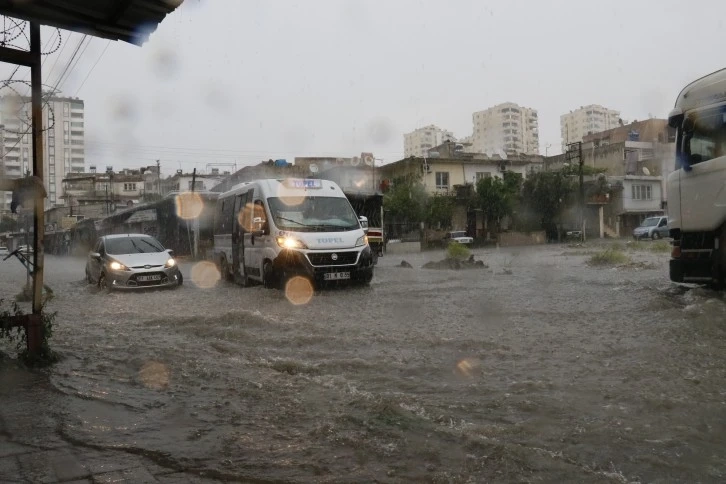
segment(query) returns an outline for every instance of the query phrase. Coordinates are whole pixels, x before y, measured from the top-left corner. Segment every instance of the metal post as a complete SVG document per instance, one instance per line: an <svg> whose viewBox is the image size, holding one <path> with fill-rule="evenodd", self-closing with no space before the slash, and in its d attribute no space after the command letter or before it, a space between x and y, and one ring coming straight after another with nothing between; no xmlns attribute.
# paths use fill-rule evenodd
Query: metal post
<svg viewBox="0 0 726 484"><path fill-rule="evenodd" d="M583 169L584 161L582 149L582 142L579 142L578 145L579 169L579 190L580 212L580 218L581 238L584 243L585 240L585 201L584 180Z"/></svg>
<svg viewBox="0 0 726 484"><path fill-rule="evenodd" d="M43 148L42 135L43 131L42 116L42 83L41 60L41 31L40 24L36 22L30 22L30 52L33 62L31 66L32 118L33 175L43 180ZM44 259L44 199L36 196L35 201L34 234L33 238L34 246L33 296L32 311L33 315L41 315L42 302ZM28 352L33 353L39 351L43 338L43 328L37 317L30 319L26 331Z"/></svg>
<svg viewBox="0 0 726 484"><path fill-rule="evenodd" d="M197 259L198 255L199 233L199 216L194 218L193 227L194 234L193 253L193 258ZM192 179L192 187L191 192L193 193L195 192L196 174L196 166L193 170ZM191 199L194 201L195 199L192 195Z"/></svg>

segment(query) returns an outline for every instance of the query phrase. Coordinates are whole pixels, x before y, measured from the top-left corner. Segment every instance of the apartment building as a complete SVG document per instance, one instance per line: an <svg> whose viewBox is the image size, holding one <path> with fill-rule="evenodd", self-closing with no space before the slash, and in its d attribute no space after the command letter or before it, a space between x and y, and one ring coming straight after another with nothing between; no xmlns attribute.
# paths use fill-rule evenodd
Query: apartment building
<svg viewBox="0 0 726 484"><path fill-rule="evenodd" d="M425 155L428 150L447 141L457 141L452 132L440 128L434 125L429 125L415 130L409 133L404 134L404 157L411 157L409 156L421 157Z"/></svg>
<svg viewBox="0 0 726 484"><path fill-rule="evenodd" d="M45 187L48 195L46 199L46 209L64 204L62 179L70 172L83 172L85 168L85 145L84 102L77 98L55 96L47 99L42 111L44 172ZM0 97L0 122L2 126L1 141L3 148L0 154L0 164L4 176L11 178L21 177L28 172L32 172L32 161L33 151L31 121L31 101L29 97L7 95ZM12 195L7 192L0 192L0 211L9 210Z"/></svg>
<svg viewBox="0 0 726 484"><path fill-rule="evenodd" d="M618 127L621 122L619 111L609 109L602 106L593 104L581 107L568 113L564 114L560 117L562 145L562 151L566 151L566 145L570 143L582 142L587 134L588 135L612 129Z"/></svg>
<svg viewBox="0 0 726 484"><path fill-rule="evenodd" d="M539 155L539 147L538 115L536 110L508 102L488 108L485 110L473 113L472 117L473 125L473 133L471 139L473 151L491 155L499 153L522 153L528 155Z"/></svg>

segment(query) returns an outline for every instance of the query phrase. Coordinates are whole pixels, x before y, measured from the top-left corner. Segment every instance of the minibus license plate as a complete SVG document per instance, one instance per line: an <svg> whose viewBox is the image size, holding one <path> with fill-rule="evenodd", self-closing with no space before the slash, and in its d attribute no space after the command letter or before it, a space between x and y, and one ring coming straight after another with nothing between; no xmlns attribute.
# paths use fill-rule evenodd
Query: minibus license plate
<svg viewBox="0 0 726 484"><path fill-rule="evenodd" d="M331 273L327 273L324 275L324 279L327 280L346 280L350 279L350 272L335 272Z"/></svg>
<svg viewBox="0 0 726 484"><path fill-rule="evenodd" d="M151 275L149 276L137 276L137 280L140 282L157 281L161 279L161 275Z"/></svg>

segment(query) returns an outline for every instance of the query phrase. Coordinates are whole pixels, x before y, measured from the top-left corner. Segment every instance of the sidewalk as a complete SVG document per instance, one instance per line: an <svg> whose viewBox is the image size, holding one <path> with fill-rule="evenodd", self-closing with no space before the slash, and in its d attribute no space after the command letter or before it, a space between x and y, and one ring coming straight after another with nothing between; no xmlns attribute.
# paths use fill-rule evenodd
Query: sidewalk
<svg viewBox="0 0 726 484"><path fill-rule="evenodd" d="M156 463L149 457L120 449L93 448L80 442L73 442L63 435L62 400L69 397L55 390L44 373L28 371L20 368L11 360L4 359L0 353L0 483L199 483L212 481L184 473L181 469L165 467Z"/></svg>

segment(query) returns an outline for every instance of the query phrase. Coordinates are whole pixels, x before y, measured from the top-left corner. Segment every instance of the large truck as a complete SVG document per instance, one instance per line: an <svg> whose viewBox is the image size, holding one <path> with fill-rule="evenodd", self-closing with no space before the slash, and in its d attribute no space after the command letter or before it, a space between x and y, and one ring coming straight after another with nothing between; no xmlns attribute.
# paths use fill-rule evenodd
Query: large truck
<svg viewBox="0 0 726 484"><path fill-rule="evenodd" d="M669 230L673 243L670 265L670 279L675 282L700 283L723 288L726 281L726 69L722 69L690 83L681 91L669 116L669 125L676 129L676 170L670 174L667 181Z"/></svg>

